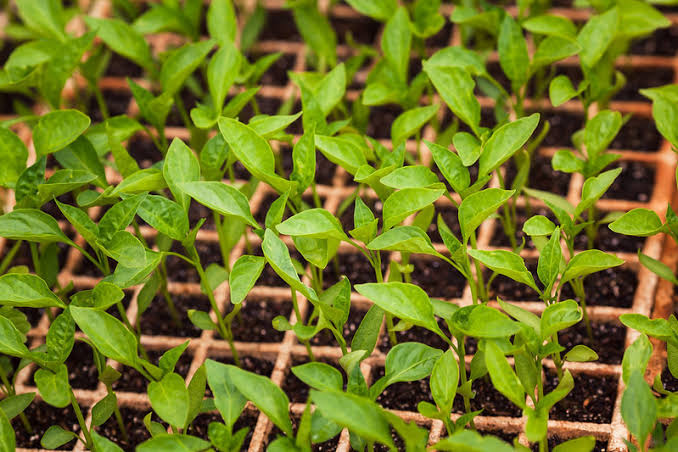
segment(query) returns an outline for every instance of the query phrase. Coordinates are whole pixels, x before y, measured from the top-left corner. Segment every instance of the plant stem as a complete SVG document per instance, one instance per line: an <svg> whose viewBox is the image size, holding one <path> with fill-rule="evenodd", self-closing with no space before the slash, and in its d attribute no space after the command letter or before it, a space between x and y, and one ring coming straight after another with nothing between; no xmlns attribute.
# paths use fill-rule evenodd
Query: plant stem
<svg viewBox="0 0 678 452"><path fill-rule="evenodd" d="M583 315L583 319L585 323L587 331L587 334L590 340L593 341L593 335L587 310L586 299L586 295L585 290L583 284L583 279L578 278L574 281L573 288L576 295L579 299L582 310Z"/></svg>
<svg viewBox="0 0 678 452"><path fill-rule="evenodd" d="M14 257L18 251L20 247L24 240L17 240L7 254L5 256L0 264L0 275L4 274L7 269L11 263Z"/></svg>
<svg viewBox="0 0 678 452"><path fill-rule="evenodd" d="M165 258L161 262L161 269L160 267L162 281L161 284L161 292L162 292L168 307L171 316L174 323L177 327L181 327L182 323L179 315L170 293L168 289L168 279Z"/></svg>
<svg viewBox="0 0 678 452"><path fill-rule="evenodd" d="M291 288L291 292L293 304L293 307L295 314L297 322L298 322L304 325L299 307L297 295L295 288ZM304 340L298 339L306 348L308 354L311 361L315 361L314 355L309 340Z"/></svg>
<svg viewBox="0 0 678 452"><path fill-rule="evenodd" d="M109 112L102 93L97 83L93 83L91 84L95 97L95 98L103 118L105 120L109 118Z"/></svg>
<svg viewBox="0 0 678 452"><path fill-rule="evenodd" d="M117 398L116 403L114 409L114 413L122 436L124 441L127 442L129 441L129 438L127 430L125 427L123 419L117 403ZM106 385L108 394L114 394L111 383Z"/></svg>
<svg viewBox="0 0 678 452"><path fill-rule="evenodd" d="M15 387L11 384L7 375L3 368L0 365L0 378L7 389L7 395L12 396L16 394ZM22 411L19 415L21 421L25 429L28 433L32 433L33 429L28 419Z"/></svg>
<svg viewBox="0 0 678 452"><path fill-rule="evenodd" d="M481 267L478 261L474 260L474 264L476 269L476 276L478 283L478 294L479 298L483 301L487 301L488 295L487 297L487 292L486 288L484 284L484 280ZM475 231L470 235L471 245L473 249L477 249L477 244Z"/></svg>
<svg viewBox="0 0 678 452"><path fill-rule="evenodd" d="M39 255L36 243L32 242L29 242L30 251L35 273L39 275L41 274Z"/></svg>
<svg viewBox="0 0 678 452"><path fill-rule="evenodd" d="M71 404L75 412L78 422L83 433L85 437L85 444L86 448L91 449L93 445L92 438L89 429L88 429L80 407L74 394L72 388L69 387Z"/></svg>
<svg viewBox="0 0 678 452"><path fill-rule="evenodd" d="M465 385L468 381L466 368L465 361L465 336L461 335L462 336L457 337L458 347L458 356L460 375L461 386ZM471 413L470 400L466 394L462 395L464 404L464 408L466 413ZM470 423L472 429L475 430L476 428L473 420L471 420Z"/></svg>

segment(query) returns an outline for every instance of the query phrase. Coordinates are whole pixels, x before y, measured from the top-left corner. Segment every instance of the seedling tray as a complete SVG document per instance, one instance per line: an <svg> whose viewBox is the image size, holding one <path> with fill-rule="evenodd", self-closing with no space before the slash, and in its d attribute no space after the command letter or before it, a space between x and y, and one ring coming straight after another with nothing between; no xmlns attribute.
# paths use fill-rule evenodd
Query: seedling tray
<svg viewBox="0 0 678 452"><path fill-rule="evenodd" d="M599 285L588 289L599 292L588 308L597 338L602 344L600 363L567 363L577 382L575 391L566 399L567 409L552 409L549 432L552 444L577 436L592 435L597 439L597 450L622 451L628 435L620 411L622 389L621 362L622 350L638 336L617 322L621 314L633 312L664 317L673 311L673 287L640 265L635 252L637 241L606 231L598 246L623 258L627 264L600 277ZM663 217L665 206L673 198L676 157L653 126L650 103L632 92L622 92L609 107L633 116L611 147L622 156L623 174L608 196L597 204L602 211L627 210L641 206L654 210ZM268 269L246 300L242 314L253 320L251 329L236 333L236 346L246 369L266 375L286 390L292 401L290 412L298 417L304 409L305 396L288 369L308 359L305 347L299 344L292 332L279 333L272 329L269 319L281 312L293 316L289 289L276 286L276 277ZM306 47L298 35L283 0L263 0L271 22L253 51L260 53L283 52L283 58L264 76L258 96L263 112L272 114L287 98L300 96L285 71L306 71ZM158 312L145 313L141 341L150 353L160 353L189 339L190 344L177 370L190 376L207 358L229 362L230 346L210 331L194 330L185 318L183 332L168 327L169 317L158 302ZM584 113L581 103L573 100L555 110L546 102L529 102L527 106L549 116L553 130L563 130L540 147L534 171L536 188L558 192L576 204L583 181L580 175L564 176L541 163L558 149L570 146L569 135L581 126ZM678 82L678 13L667 12L673 26L634 46L629 57L620 58L617 65L630 77L650 77L658 85ZM477 403L486 410L475 422L478 429L510 439L523 430L525 419L487 385L478 389ZM445 276L444 269L431 260L415 256L413 278L431 295L463 305L472 303L469 286ZM416 405L427 393L419 382L394 385L378 401L404 418L429 428L431 444L445 434L444 425L417 414ZM338 56L343 60L353 52L343 41L343 33L349 30L361 43L378 45L381 31L379 24L356 14L347 4L339 3L328 12L339 36ZM142 418L150 409L143 382L129 370L121 370L124 376L116 385L121 411L139 440L144 440ZM135 68L122 62L99 83L113 114L138 112L124 77L129 76L142 83ZM351 176L325 161L318 191L326 209L338 215L342 203L353 191ZM88 356L84 353L70 375L78 400L91 423L91 407L107 393L87 369ZM200 285L177 261L170 271L169 291L177 298L180 311L201 303ZM249 451L262 451L275 435L275 427L250 404L239 422L252 428L246 443ZM89 275L88 264L75 249L70 249L59 279L63 285L73 280L76 289L92 288L99 280ZM665 245L662 235L648 238L642 244L643 253L675 267L678 257L674 244ZM543 310L543 303L524 291L517 293L498 278L494 294L534 312ZM375 109L368 132L373 137L388 138L391 122L400 111L385 107ZM479 248L507 247L499 221L489 220L479 229ZM350 246L339 249L340 269L355 283L361 282L360 256ZM383 367L388 340L383 330L379 347L361 366L367 378L375 380ZM140 133L128 142L131 154L149 165L162 156L146 145L149 139ZM342 351L322 335L313 342L313 353L318 360L336 364ZM459 30L448 23L439 34L429 40L428 55L441 47L461 43ZM255 217L263 218L275 192L261 184L250 203ZM198 235L198 249L219 259L217 234L206 225ZM370 302L354 292L347 332L350 336ZM43 343L49 322L43 313L29 333L31 345ZM33 364L19 373L17 392L37 392L32 380ZM256 252L260 238L252 233L237 245L231 257L233 262L250 247ZM80 3L95 16L109 16L112 6L107 0ZM344 430L337 441L317 446L317 450L349 451L348 433ZM150 38L154 51L159 52L177 42L176 35L162 34ZM587 19L590 11L557 7L552 11L576 21ZM363 68L356 76L346 96L355 100L370 68ZM457 214L449 201L440 201L435 205L452 227ZM128 318L136 319L138 287L127 293ZM665 352L656 346L650 373L655 375L663 369ZM226 282L216 289L216 300L223 311L229 306ZM406 334L432 346L440 345L416 328ZM188 139L188 131L181 127L168 127L167 136ZM519 208L535 210L544 207L537 201L519 198ZM58 410L42 403L39 408L47 411L55 422L66 421ZM571 59L560 63L557 70L571 74L577 60ZM32 148L30 129L19 125L18 134ZM521 253L528 264L536 261L537 253L528 247ZM200 415L195 427L205 432L211 415ZM434 228L429 231L439 252L446 251ZM493 105L491 98L480 98L481 105L488 113ZM291 154L290 147L274 142L275 151ZM580 342L586 334L575 330L565 333ZM106 434L116 433L112 422L99 428ZM255 7L255 0L246 0L239 5L247 10ZM434 140L433 128L425 128L422 137ZM424 163L431 163L429 151L422 146ZM154 232L142 226L142 232L152 242ZM0 256L8 247L7 240L0 238ZM454 7L445 4L443 13L447 18ZM301 300L301 314L306 315L308 306ZM450 120L441 108L439 120ZM408 150L414 151L415 142L407 142ZM84 82L73 78L70 86ZM39 105L33 106L38 113L44 109ZM108 180L115 181L116 175L111 173ZM521 443L529 444L521 433ZM83 450L79 442L73 450Z"/></svg>

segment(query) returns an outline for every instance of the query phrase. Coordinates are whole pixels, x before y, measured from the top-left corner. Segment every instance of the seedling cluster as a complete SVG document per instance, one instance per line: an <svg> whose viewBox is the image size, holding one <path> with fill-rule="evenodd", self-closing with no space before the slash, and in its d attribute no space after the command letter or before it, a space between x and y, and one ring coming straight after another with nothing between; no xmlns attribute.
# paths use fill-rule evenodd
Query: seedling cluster
<svg viewBox="0 0 678 452"><path fill-rule="evenodd" d="M593 451L600 434L558 438L551 415L559 404L578 402L579 369L609 353L589 313L591 304L609 292L603 275L638 264L678 285L674 272L656 252L614 253L604 239L665 235L678 242L678 216L670 205L662 217L653 208L601 209L599 202L624 183L620 135L634 118L616 110L613 99L630 86L619 66L635 43L672 25L658 8L643 0L576 1L586 19L576 21L551 11L549 1L521 0L515 5L427 0L286 1L286 19L272 18L266 2L199 1L139 3L126 0L96 3L91 12L53 0L16 0L5 8L4 36L10 51L0 73L0 90L12 101L11 114L0 119L0 184L4 208L0 220L0 450L37 446L21 442L33 435L44 449L80 446L93 451L247 450L256 424L244 419L261 412L276 432L258 441L270 451L355 450ZM667 347L667 373L678 379L678 320L650 318L647 312L622 314L620 322L642 334L624 351L620 374L625 387L620 408L627 433L617 446L636 451L678 450L678 397L659 378L652 384L643 377L656 347ZM288 67L282 103L271 109L265 78L285 62L283 53L266 51L267 33L285 27L303 43L303 71ZM678 84L640 89L652 103L653 124L674 150L678 149ZM381 31L375 45L367 45L341 30L328 12L337 7ZM553 149L551 137L564 132L549 117L574 105L585 113L581 124L567 135L567 149ZM257 366L253 335L261 334L287 351L285 364ZM489 432L481 428L492 409L524 417L518 429ZM60 419L41 431L34 414L37 405L65 409L76 417L68 429ZM140 386L142 415L131 420L122 408L130 380ZM417 386L412 409L399 410L387 402L389 394ZM123 111L105 87L113 80L133 101ZM83 391L76 383L84 361L96 391ZM483 238L493 221L506 240L498 245ZM563 176L580 180L576 193L557 186ZM454 29L452 43L431 44L448 27ZM280 300L252 313L261 297ZM97 399L85 410L81 403L84 392ZM186 366L187 356L202 353L203 359ZM326 201L335 190L342 200ZM565 61L573 71L560 73Z"/></svg>

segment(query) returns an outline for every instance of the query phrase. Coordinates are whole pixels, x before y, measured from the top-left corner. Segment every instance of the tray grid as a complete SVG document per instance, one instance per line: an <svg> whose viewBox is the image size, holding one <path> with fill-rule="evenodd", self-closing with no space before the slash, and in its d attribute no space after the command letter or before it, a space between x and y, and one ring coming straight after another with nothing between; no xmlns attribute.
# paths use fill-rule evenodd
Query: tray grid
<svg viewBox="0 0 678 452"><path fill-rule="evenodd" d="M662 139L658 149L619 149L623 161L643 163L656 171L654 188L647 202L603 198L597 205L602 211L625 210L642 206L655 210L661 217L674 191L673 171L676 159L667 141ZM566 363L573 374L606 375L618 378L617 395L611 422L604 424L549 420L549 432L563 439L578 435L591 434L608 445L608 450L619 451L624 450L623 440L629 435L621 420L620 407L622 385L620 364ZM617 323L617 317L627 311L650 315L653 309L655 289L665 287L665 282L657 283L657 277L640 266L635 253L617 252L627 263L623 266L637 273L638 283L631 307L589 306L591 320L606 323ZM297 343L292 332L287 332L280 343L236 342L236 347L243 356L264 357L274 362L271 378L277 385L282 385L293 358L307 356L304 346ZM193 358L188 374L189 378L206 357L222 358L230 356L229 344L207 331L192 339L187 351ZM336 214L341 202L354 191L343 168L335 171L331 186L318 186L318 195L324 198L324 207ZM293 55L295 60L293 71L306 71L306 46L302 41L266 40L256 44L254 50L264 53L280 51L287 55ZM617 67L644 68L670 68L674 73L672 83L678 81L678 56L633 55L619 59ZM61 283L73 281L77 289L91 288L99 279L78 274L82 257L72 248L59 279ZM521 432L525 419L521 417L481 416L475 421L480 430ZM651 103L642 101L612 101L609 108L641 118L651 118ZM247 299L291 303L291 297L288 289L257 286ZM300 99L296 88L289 79L285 85L264 85L257 97L284 100L292 97ZM138 109L123 78L105 76L100 83L101 89L131 96L125 113L134 115ZM183 343L185 338L143 334L141 341L148 350L161 351ZM272 424L260 414L249 447L250 451L264 450ZM399 411L401 417L429 427L431 443L445 434L442 422L429 420L415 412ZM117 392L121 406L145 410L151 409L144 393ZM666 257L673 247L669 245L663 254L664 238L658 236L646 239L643 252L655 258ZM105 387L100 383L95 390L76 389L76 395L83 406L90 407L105 395ZM547 111L584 113L580 102L571 101L555 110L546 102L528 102L525 106ZM501 229L499 221L491 220L482 225L479 236L479 246L489 250L493 234ZM171 281L169 285L171 294L200 295L199 283ZM363 363L362 368L367 378L372 378L376 368L383 365L385 356L379 349ZM149 38L155 52L159 52L180 41L168 33ZM38 325L28 333L33 347L43 342L48 325L47 316L43 316ZM347 20L355 20L360 16L347 5L339 4L330 9L330 16ZM331 346L313 346L317 358L335 360L341 356L340 348ZM567 194L568 200L577 202L583 181L578 174L570 178ZM30 384L33 367L29 366L20 373L18 381L18 392L37 390ZM251 201L252 212L257 212L266 196L275 193L269 188L261 184ZM108 16L112 7L106 0L99 0L88 6L92 15ZM551 10L575 20L585 20L590 13L584 10L558 8ZM228 288L225 282L214 292L221 310L228 305ZM202 230L198 235L198 242L215 245L218 239L214 230ZM537 313L544 309L541 302L508 300ZM140 286L133 290L127 313L131 320L136 318L136 301ZM181 127L171 127L167 129L167 136L188 139L188 131ZM371 302L354 292L352 296L352 306L367 309ZM263 5L268 11L282 11L283 0L264 0ZM466 286L460 297L446 299L464 305L471 303L470 290ZM32 148L30 132L26 127L18 127L18 135ZM565 146L543 146L538 151L540 155L549 156ZM454 45L460 43L459 29L453 26L447 44ZM232 262L247 249L242 238L230 257ZM353 53L347 45L339 44L336 49L341 60ZM349 451L348 436L345 430L341 436L337 450ZM353 82L363 85L370 66L358 72ZM436 139L434 130L427 126L422 133L427 140ZM432 161L431 154L423 145L421 149L424 164ZM249 231L248 239L255 248L260 242L259 237ZM291 413L300 414L305 405L295 403L291 405ZM638 335L627 329L625 343L630 344ZM492 108L493 100L480 97L481 107ZM348 89L347 98L353 100L359 96L360 90ZM568 67L576 65L577 59L570 58L557 66ZM536 258L534 250L526 249L521 254L526 258ZM666 16L678 28L678 14L671 13ZM654 354L658 355L655 371L663 365L659 348ZM302 316L308 315L308 304L301 299ZM446 199L436 203L439 208L453 206ZM342 245L339 253L356 253L352 248ZM119 177L110 171L106 174L111 182L119 181ZM75 78L67 89L82 85L82 81ZM0 255L7 246L6 240L0 237ZM408 141L407 150L414 152L417 143ZM153 237L153 230L141 227L145 236ZM245 1L244 9L251 9L256 1ZM451 12L451 5L443 5L445 17ZM375 36L374 46L379 47L380 30ZM436 249L445 251L443 244L435 243ZM44 106L34 105L35 111L44 111ZM526 201L521 196L517 205L524 206ZM530 204L536 208L543 205L532 200ZM491 55L489 62L497 62L497 55ZM521 443L528 444L524 435L520 434ZM282 146L274 142L274 150L279 151ZM12 196L4 200L9 209ZM91 422L91 413L87 409L87 423ZM435 102L445 105L436 94ZM73 450L83 450L79 442ZM398 253L393 253L389 258L398 259ZM92 209L92 217L98 215L97 209ZM441 108L439 119L443 120L444 112ZM389 140L381 139L382 144L389 145ZM427 49L427 54L432 54L436 49ZM296 321L292 312L290 322ZM368 190L365 196L373 196Z"/></svg>

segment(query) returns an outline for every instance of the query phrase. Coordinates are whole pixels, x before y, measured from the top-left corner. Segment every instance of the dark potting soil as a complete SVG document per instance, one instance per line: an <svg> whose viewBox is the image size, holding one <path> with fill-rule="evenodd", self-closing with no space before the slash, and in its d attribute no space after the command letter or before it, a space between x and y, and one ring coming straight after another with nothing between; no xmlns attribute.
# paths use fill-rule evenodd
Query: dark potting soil
<svg viewBox="0 0 678 452"><path fill-rule="evenodd" d="M260 277L257 281L257 286L280 287L289 287L278 275L270 265L266 265ZM290 257L297 260L305 266L305 261L301 255L296 249L290 249ZM263 256L263 252L261 247L256 247L250 255Z"/></svg>
<svg viewBox="0 0 678 452"><path fill-rule="evenodd" d="M40 440L49 427L53 425L58 425L67 431L71 431L77 434L80 430L76 416L71 406L64 408L55 408L43 402L35 401L28 406L24 412L30 423L33 431L29 434L25 429L18 415L11 421L16 437L16 448L24 448L41 449ZM58 450L69 450L73 448L75 439L58 448ZM84 416L87 416L87 410L81 407Z"/></svg>
<svg viewBox="0 0 678 452"><path fill-rule="evenodd" d="M344 230L347 231L354 229L354 223L355 201L352 201L344 210L337 213L341 224ZM376 218L380 218L382 213L383 203L378 198L361 197L362 201L368 206ZM342 201L343 206L344 201Z"/></svg>
<svg viewBox="0 0 678 452"><path fill-rule="evenodd" d="M567 439L562 439L557 436L552 436L548 438L548 444L549 450L553 450L553 448L559 444L563 443L567 441ZM596 440L593 452L605 452L608 450L607 447L608 446L606 441ZM531 449L532 451L537 452L539 451L539 443L533 443Z"/></svg>
<svg viewBox="0 0 678 452"><path fill-rule="evenodd" d="M461 230L458 218L458 212L456 208L452 206L444 206L442 207L436 206L436 213L432 221L427 230L428 235L433 243L443 243L443 241L437 226L438 216L440 215L449 229L457 238L461 238Z"/></svg>
<svg viewBox="0 0 678 452"><path fill-rule="evenodd" d="M104 75L111 77L130 77L134 78L141 77L144 69L131 61L113 52L107 68Z"/></svg>
<svg viewBox="0 0 678 452"><path fill-rule="evenodd" d="M128 436L127 440L124 439L115 416L111 416L105 423L96 428L97 433L111 440L126 452L133 452L136 446L150 438L150 434L144 424L144 418L151 410L149 407L148 411L141 411L126 407L121 407L120 410L124 426ZM153 420L160 423L160 419L153 413Z"/></svg>
<svg viewBox="0 0 678 452"><path fill-rule="evenodd" d="M589 339L585 324L583 321L559 333L559 343L566 349L562 354L566 353L573 347L580 344L585 345L596 351L599 357L597 362L607 364L620 364L622 360L624 349L626 333L626 328L621 325L611 323L591 322L591 327L593 335L593 340Z"/></svg>
<svg viewBox="0 0 678 452"><path fill-rule="evenodd" d="M287 72L293 70L295 65L296 57L294 54L282 54L269 68L260 78L260 84L265 85L285 86L289 82ZM266 55L261 53L252 53L251 58L250 59L254 61Z"/></svg>
<svg viewBox="0 0 678 452"><path fill-rule="evenodd" d="M322 443L312 445L312 452L325 452L336 451L339 444L340 435L338 435L333 438L329 440Z"/></svg>
<svg viewBox="0 0 678 452"><path fill-rule="evenodd" d="M291 403L306 403L310 389L308 385L303 382L290 370L283 381L282 386L283 391L288 395ZM327 364L340 371L345 382L346 378L343 370L337 361L329 359L316 359L316 362ZM310 361L307 357L293 356L291 365L290 367L298 366L310 362Z"/></svg>
<svg viewBox="0 0 678 452"><path fill-rule="evenodd" d="M253 298L248 298L242 302L242 307L239 316L235 317L231 325L234 337L236 341L261 343L266 342L278 343L283 339L284 333L276 330L272 327L272 322L274 318L280 315L289 318L293 307L291 302L272 301Z"/></svg>
<svg viewBox="0 0 678 452"><path fill-rule="evenodd" d="M81 255L75 268L73 272L76 275L82 276L97 277L101 277L102 275L101 271L86 258ZM117 264L113 259L107 258L109 266L112 272L113 272ZM88 253L95 258L96 254L91 247L87 244L84 248L87 253Z"/></svg>
<svg viewBox="0 0 678 452"><path fill-rule="evenodd" d="M511 82L505 74L500 65L499 62L489 62L486 66L488 72L503 88L509 92L511 92ZM475 89L479 94L480 92L479 88Z"/></svg>
<svg viewBox="0 0 678 452"><path fill-rule="evenodd" d="M611 376L593 376L585 374L573 374L574 382L574 387L568 395L551 409L550 414L551 419L579 422L610 423L617 393L617 377ZM546 379L544 383L544 393L550 393L559 383L556 374L550 371L546 371Z"/></svg>
<svg viewBox="0 0 678 452"><path fill-rule="evenodd" d="M631 269L615 267L591 274L584 279L584 285L587 306L613 306L623 308L627 308L632 306L635 293L638 283L637 274ZM575 298L571 286L567 284L562 288L561 299Z"/></svg>
<svg viewBox="0 0 678 452"><path fill-rule="evenodd" d="M658 29L652 35L646 38L634 41L630 48L630 53L634 54L647 55L675 56L676 51L675 43L678 38L678 26L671 26L673 27Z"/></svg>
<svg viewBox="0 0 678 452"><path fill-rule="evenodd" d="M187 88L183 88L179 94L186 110L190 114L191 109L197 106L197 104L200 100L199 95ZM186 127L186 123L184 121L176 103L174 103L171 108L166 120L166 125L172 127ZM203 83L200 80L199 83Z"/></svg>
<svg viewBox="0 0 678 452"><path fill-rule="evenodd" d="M259 108L259 114L274 115L277 113L282 103L280 99L259 96L255 96L255 99ZM246 123L255 115L252 105L249 102L242 110L238 116L240 121Z"/></svg>
<svg viewBox="0 0 678 452"><path fill-rule="evenodd" d="M678 391L678 381L671 373L667 367L661 372L661 380L665 389L669 391L674 392Z"/></svg>
<svg viewBox="0 0 678 452"><path fill-rule="evenodd" d="M567 195L571 178L570 174L554 170L551 165L551 157L540 155L536 155L532 160L527 183L527 187L539 190L551 192L563 196ZM517 173L513 160L509 160L506 165L506 173L504 177L505 187L512 187L513 182Z"/></svg>
<svg viewBox="0 0 678 452"><path fill-rule="evenodd" d="M70 354L65 363L69 372L68 376L70 384L73 388L80 389L95 390L98 385L98 373L93 358L93 353L90 347L81 341L76 341ZM33 379L33 373L31 380Z"/></svg>
<svg viewBox="0 0 678 452"><path fill-rule="evenodd" d="M122 377L112 384L113 390L127 392L142 393L146 392L148 383L147 379L136 370L129 367L124 367L120 372ZM185 351L179 359L173 371L185 378L189 372L193 357ZM148 350L149 359L153 364L157 365L160 358L164 352L160 351Z"/></svg>
<svg viewBox="0 0 678 452"><path fill-rule="evenodd" d="M271 10L267 9L266 14L266 23L259 38L259 41L271 40L292 41L301 41L301 37L297 29L291 10Z"/></svg>
<svg viewBox="0 0 678 452"><path fill-rule="evenodd" d="M400 331L396 332L396 338L399 344L406 342L417 342L436 348L443 350L447 350L449 346L441 337L427 329L419 326L415 326L405 331ZM384 353L388 353L392 347L389 335L385 330L378 344L379 349ZM443 332L448 333L448 329L444 320L438 318L438 325ZM398 319L394 319L394 325L398 323Z"/></svg>
<svg viewBox="0 0 678 452"><path fill-rule="evenodd" d="M365 256L357 252L338 253L336 256L339 264L335 266L335 261L331 260L323 271L323 286L327 288L339 281L342 276L346 276L353 287L357 284L376 282L376 277L375 272L371 265ZM388 267L388 258L383 254L381 264L382 276Z"/></svg>
<svg viewBox="0 0 678 452"><path fill-rule="evenodd" d="M170 313L166 300L163 295L157 295L153 300L148 308L143 314L139 320L142 334L149 335L159 335L185 337L199 337L202 331L191 322L188 317L188 310L193 309L208 312L210 311L210 304L208 298L203 295L187 295L173 294L172 296L181 324L180 326L176 325Z"/></svg>
<svg viewBox="0 0 678 452"><path fill-rule="evenodd" d="M525 241L525 247L532 249L535 247L534 243L530 237L524 233L523 228L526 221L533 216L537 215L541 215L545 216L555 223L557 223L555 217L549 209L545 208L534 208L530 210L522 208L516 208L516 243L519 247L524 239ZM497 220L493 235L490 241L490 246L503 247L512 247L508 236L501 222Z"/></svg>
<svg viewBox="0 0 678 452"><path fill-rule="evenodd" d="M470 399L471 411L482 410L484 411L479 415L488 416L497 416L520 417L522 414L522 410L507 399L492 386L489 376L486 376L473 381L471 390L475 391L475 397ZM455 398L454 408L455 412L464 413L464 404L461 395Z"/></svg>
<svg viewBox="0 0 678 452"><path fill-rule="evenodd" d="M654 121L650 118L645 118L637 116L632 116L627 123L623 126L618 134L611 144L609 149L628 150L633 150L651 152L658 151L661 145L662 138L655 126Z"/></svg>
<svg viewBox="0 0 678 452"><path fill-rule="evenodd" d="M211 210L207 207L194 201L192 201L189 206L188 216L191 227L194 227L200 219L205 219L205 221L201 227L201 229L214 230L215 226L214 217Z"/></svg>
<svg viewBox="0 0 678 452"><path fill-rule="evenodd" d="M383 408L405 411L411 411L416 412L418 403L424 401L434 403L432 396L430 395L429 382L429 377L424 379L411 382L401 382L390 385L377 397L377 401ZM385 375L385 367L376 367L373 369L372 382L375 382Z"/></svg>
<svg viewBox="0 0 678 452"><path fill-rule="evenodd" d="M639 101L650 102L650 99L640 94L639 90L649 88L670 84L673 82L674 76L673 68L668 67L631 67L620 69L626 77L626 83L620 91L615 95L615 100L632 101Z"/></svg>
<svg viewBox="0 0 678 452"><path fill-rule="evenodd" d="M240 180L245 180L247 181L251 179L251 173L243 166L241 162L237 161L232 166L233 170L234 178ZM228 171L226 174L229 175Z"/></svg>
<svg viewBox="0 0 678 452"><path fill-rule="evenodd" d="M446 47L450 44L450 40L453 32L453 24L446 21L445 25L441 28L439 32L432 36L426 39L426 48L435 47Z"/></svg>
<svg viewBox="0 0 678 452"><path fill-rule="evenodd" d="M132 96L129 92L125 91L107 90L103 90L102 92L107 110L110 117L126 114ZM93 122L100 122L104 120L103 114L95 97L93 95L89 102L88 109L88 114Z"/></svg>
<svg viewBox="0 0 678 452"><path fill-rule="evenodd" d="M240 367L244 370L263 376L270 377L275 366L275 362L270 359L239 355ZM218 358L217 361L227 364L235 365L234 360L230 357Z"/></svg>
<svg viewBox="0 0 678 452"><path fill-rule="evenodd" d="M613 251L630 252L634 253L639 249L643 249L646 239L645 237L636 237L623 235L612 231L607 225L601 225L598 229L596 237L594 241L594 248L604 251ZM575 239L575 250L588 249L588 239L584 232L578 235Z"/></svg>
<svg viewBox="0 0 678 452"><path fill-rule="evenodd" d="M166 259L167 275L169 280L180 282L189 282L196 283L200 282L198 271L190 264L184 260L174 256L168 256ZM215 263L222 265L222 257L219 242L196 241L195 246L199 256L203 268L207 268L210 264ZM177 243L172 247L172 251L180 253L185 255L186 251L182 246Z"/></svg>
<svg viewBox="0 0 678 452"><path fill-rule="evenodd" d="M405 451L406 447L405 443L402 437L398 435L396 431L391 428L391 436L397 451ZM388 447L380 443L375 443L374 448L374 452L387 452L389 451Z"/></svg>
<svg viewBox="0 0 678 452"><path fill-rule="evenodd" d="M497 124L495 115L493 109L481 108L480 118L480 122L481 126L485 127L492 128ZM453 123L456 118L451 112L446 109L441 122L440 130L444 130ZM460 121L458 131L471 132L471 129L465 123ZM472 184L475 179L472 174Z"/></svg>
<svg viewBox="0 0 678 452"><path fill-rule="evenodd" d="M558 111L542 112L541 117L542 121L548 121L550 125L549 131L542 143L545 146L553 146L551 147L561 146L572 147L571 135L584 126L584 117L580 114L563 111Z"/></svg>
<svg viewBox="0 0 678 452"><path fill-rule="evenodd" d="M136 135L129 140L127 147L128 152L140 166L140 168L148 168L154 164L162 160L163 156L150 138L142 135Z"/></svg>
<svg viewBox="0 0 678 452"><path fill-rule="evenodd" d="M393 122L403 111L400 107L393 105L384 105L384 106L371 107L367 129L367 135L376 139L383 139L391 137L391 126Z"/></svg>
<svg viewBox="0 0 678 452"><path fill-rule="evenodd" d="M374 44L380 29L381 23L366 16L347 18L331 16L330 23L337 36L337 43L344 44L348 43L347 36L349 32L354 42L364 44Z"/></svg>
<svg viewBox="0 0 678 452"><path fill-rule="evenodd" d="M316 184L325 185L333 185L333 179L337 169L337 165L328 160L322 153L316 151L316 167L315 178ZM352 176L348 175L351 179L352 181Z"/></svg>
<svg viewBox="0 0 678 452"><path fill-rule="evenodd" d="M354 335L360 324L367 312L367 310L359 309L352 305L350 308L348 320L346 322L343 327L343 336L347 344L350 345ZM311 339L311 344L315 346L334 346L339 347L339 345L334 337L329 330L323 330Z"/></svg>
<svg viewBox="0 0 678 452"><path fill-rule="evenodd" d="M27 320L33 328L37 327L44 313L44 309L24 308L15 308L17 309L26 315Z"/></svg>
<svg viewBox="0 0 678 452"><path fill-rule="evenodd" d="M602 197L609 199L619 199L643 202L647 202L650 200L655 180L655 168L651 165L635 161L617 161L607 169L622 168L622 172Z"/></svg>
<svg viewBox="0 0 678 452"><path fill-rule="evenodd" d="M52 199L44 204L44 205L39 209L48 214L58 221L66 220L66 219L54 200ZM75 206L76 202L73 197L72 193L67 193L57 197L58 201L64 204ZM66 228L70 229L70 225Z"/></svg>
<svg viewBox="0 0 678 452"><path fill-rule="evenodd" d="M421 287L431 297L448 299L461 297L466 284L466 280L463 275L446 262L439 259L426 259L411 257L410 262L414 268L411 274L411 282Z"/></svg>
<svg viewBox="0 0 678 452"><path fill-rule="evenodd" d="M223 419L219 413L204 413L197 416L190 428L189 433L202 438L208 441L208 429L211 422L224 423ZM257 423L258 417L258 411L252 412L248 411L243 412L235 423L233 429L233 434L243 428L249 428L242 446L241 450L247 450Z"/></svg>
<svg viewBox="0 0 678 452"><path fill-rule="evenodd" d="M518 301L536 301L540 299L538 293L533 289L524 284L515 281L503 275L497 275L493 281L490 287L489 299L495 299L497 296L503 300ZM527 261L526 266L528 270L532 274L535 281L538 281L537 268L537 262ZM486 270L484 282L487 282L490 275Z"/></svg>

